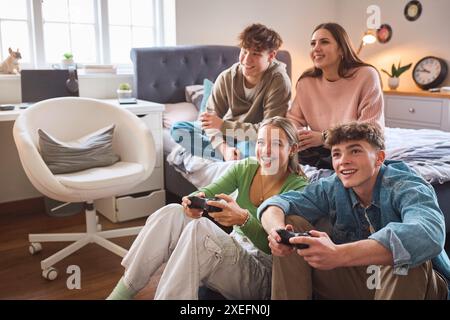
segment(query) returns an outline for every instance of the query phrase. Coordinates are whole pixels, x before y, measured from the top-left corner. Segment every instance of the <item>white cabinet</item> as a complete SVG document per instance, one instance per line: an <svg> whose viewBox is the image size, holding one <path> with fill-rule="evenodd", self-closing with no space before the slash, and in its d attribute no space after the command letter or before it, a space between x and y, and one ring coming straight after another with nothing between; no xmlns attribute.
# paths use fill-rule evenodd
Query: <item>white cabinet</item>
<svg viewBox="0 0 450 320"><path fill-rule="evenodd" d="M411 128L418 129L436 129L446 131L450 131L450 95L446 94L422 92L403 92L389 91L384 94L385 100L385 119L387 127Z"/></svg>
<svg viewBox="0 0 450 320"><path fill-rule="evenodd" d="M138 100L137 104L123 106L128 110L139 116L150 129L155 143L156 150L155 154L156 160L154 170L149 178L132 189L115 197L112 197L96 200L95 204L97 211L112 221L115 222L125 221L142 217L149 215L158 209L165 205L165 198L163 164L162 112L164 111L164 105L142 100ZM117 99L106 101L117 104Z"/></svg>

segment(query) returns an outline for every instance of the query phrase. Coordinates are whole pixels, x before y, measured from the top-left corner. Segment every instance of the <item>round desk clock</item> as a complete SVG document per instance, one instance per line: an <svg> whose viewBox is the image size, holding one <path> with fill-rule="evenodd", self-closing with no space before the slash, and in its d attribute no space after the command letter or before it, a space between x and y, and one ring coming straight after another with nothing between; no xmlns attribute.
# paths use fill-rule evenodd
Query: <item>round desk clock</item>
<svg viewBox="0 0 450 320"><path fill-rule="evenodd" d="M420 60L415 66L413 70L413 79L415 82L421 89L426 90L433 88L436 88L446 79L448 71L448 67L446 61L440 58L435 57L431 56L427 56Z"/></svg>

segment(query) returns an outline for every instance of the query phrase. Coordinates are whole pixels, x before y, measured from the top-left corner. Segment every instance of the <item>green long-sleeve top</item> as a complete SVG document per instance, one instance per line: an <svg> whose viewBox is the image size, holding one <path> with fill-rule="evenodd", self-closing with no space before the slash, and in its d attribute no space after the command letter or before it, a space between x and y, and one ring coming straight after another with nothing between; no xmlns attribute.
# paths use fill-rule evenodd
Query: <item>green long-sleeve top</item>
<svg viewBox="0 0 450 320"><path fill-rule="evenodd" d="M257 218L257 207L251 202L249 193L252 181L258 170L259 164L255 158L247 158L238 162L234 165L216 181L203 188L200 188L199 191L204 192L206 197L212 197L219 193L230 194L238 189L238 194L236 201L241 208L246 209L250 212L250 217L246 224L242 227L234 226L235 230L249 238L257 248L268 254L271 252L267 240L267 235L260 222ZM281 187L280 194L290 191L299 190L306 186L308 182L305 178L293 173L291 173Z"/></svg>

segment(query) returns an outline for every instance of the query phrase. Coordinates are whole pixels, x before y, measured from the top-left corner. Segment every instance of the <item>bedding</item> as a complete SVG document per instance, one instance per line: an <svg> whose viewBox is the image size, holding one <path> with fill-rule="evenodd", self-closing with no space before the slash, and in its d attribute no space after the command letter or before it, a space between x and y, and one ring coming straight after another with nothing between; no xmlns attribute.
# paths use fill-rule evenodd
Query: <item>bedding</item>
<svg viewBox="0 0 450 320"><path fill-rule="evenodd" d="M450 180L450 133L437 130L423 129L411 129L387 128L386 135L386 147L388 159L405 161L408 165L417 171L424 179L433 184L442 184Z"/></svg>
<svg viewBox="0 0 450 320"><path fill-rule="evenodd" d="M185 102L170 104L165 104L165 109L163 113L163 128L170 129L175 122L182 121L196 121L198 114L198 110L193 103Z"/></svg>

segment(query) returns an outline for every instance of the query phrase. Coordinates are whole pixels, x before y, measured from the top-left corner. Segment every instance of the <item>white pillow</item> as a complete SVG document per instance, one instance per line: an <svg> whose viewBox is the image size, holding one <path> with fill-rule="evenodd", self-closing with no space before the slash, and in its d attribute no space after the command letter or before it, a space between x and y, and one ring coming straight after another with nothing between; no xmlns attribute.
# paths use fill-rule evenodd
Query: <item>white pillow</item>
<svg viewBox="0 0 450 320"><path fill-rule="evenodd" d="M193 121L197 120L198 111L194 104L186 102L180 102L182 103L168 104L165 105L165 110L163 114L163 127L170 129L174 123L181 121Z"/></svg>

